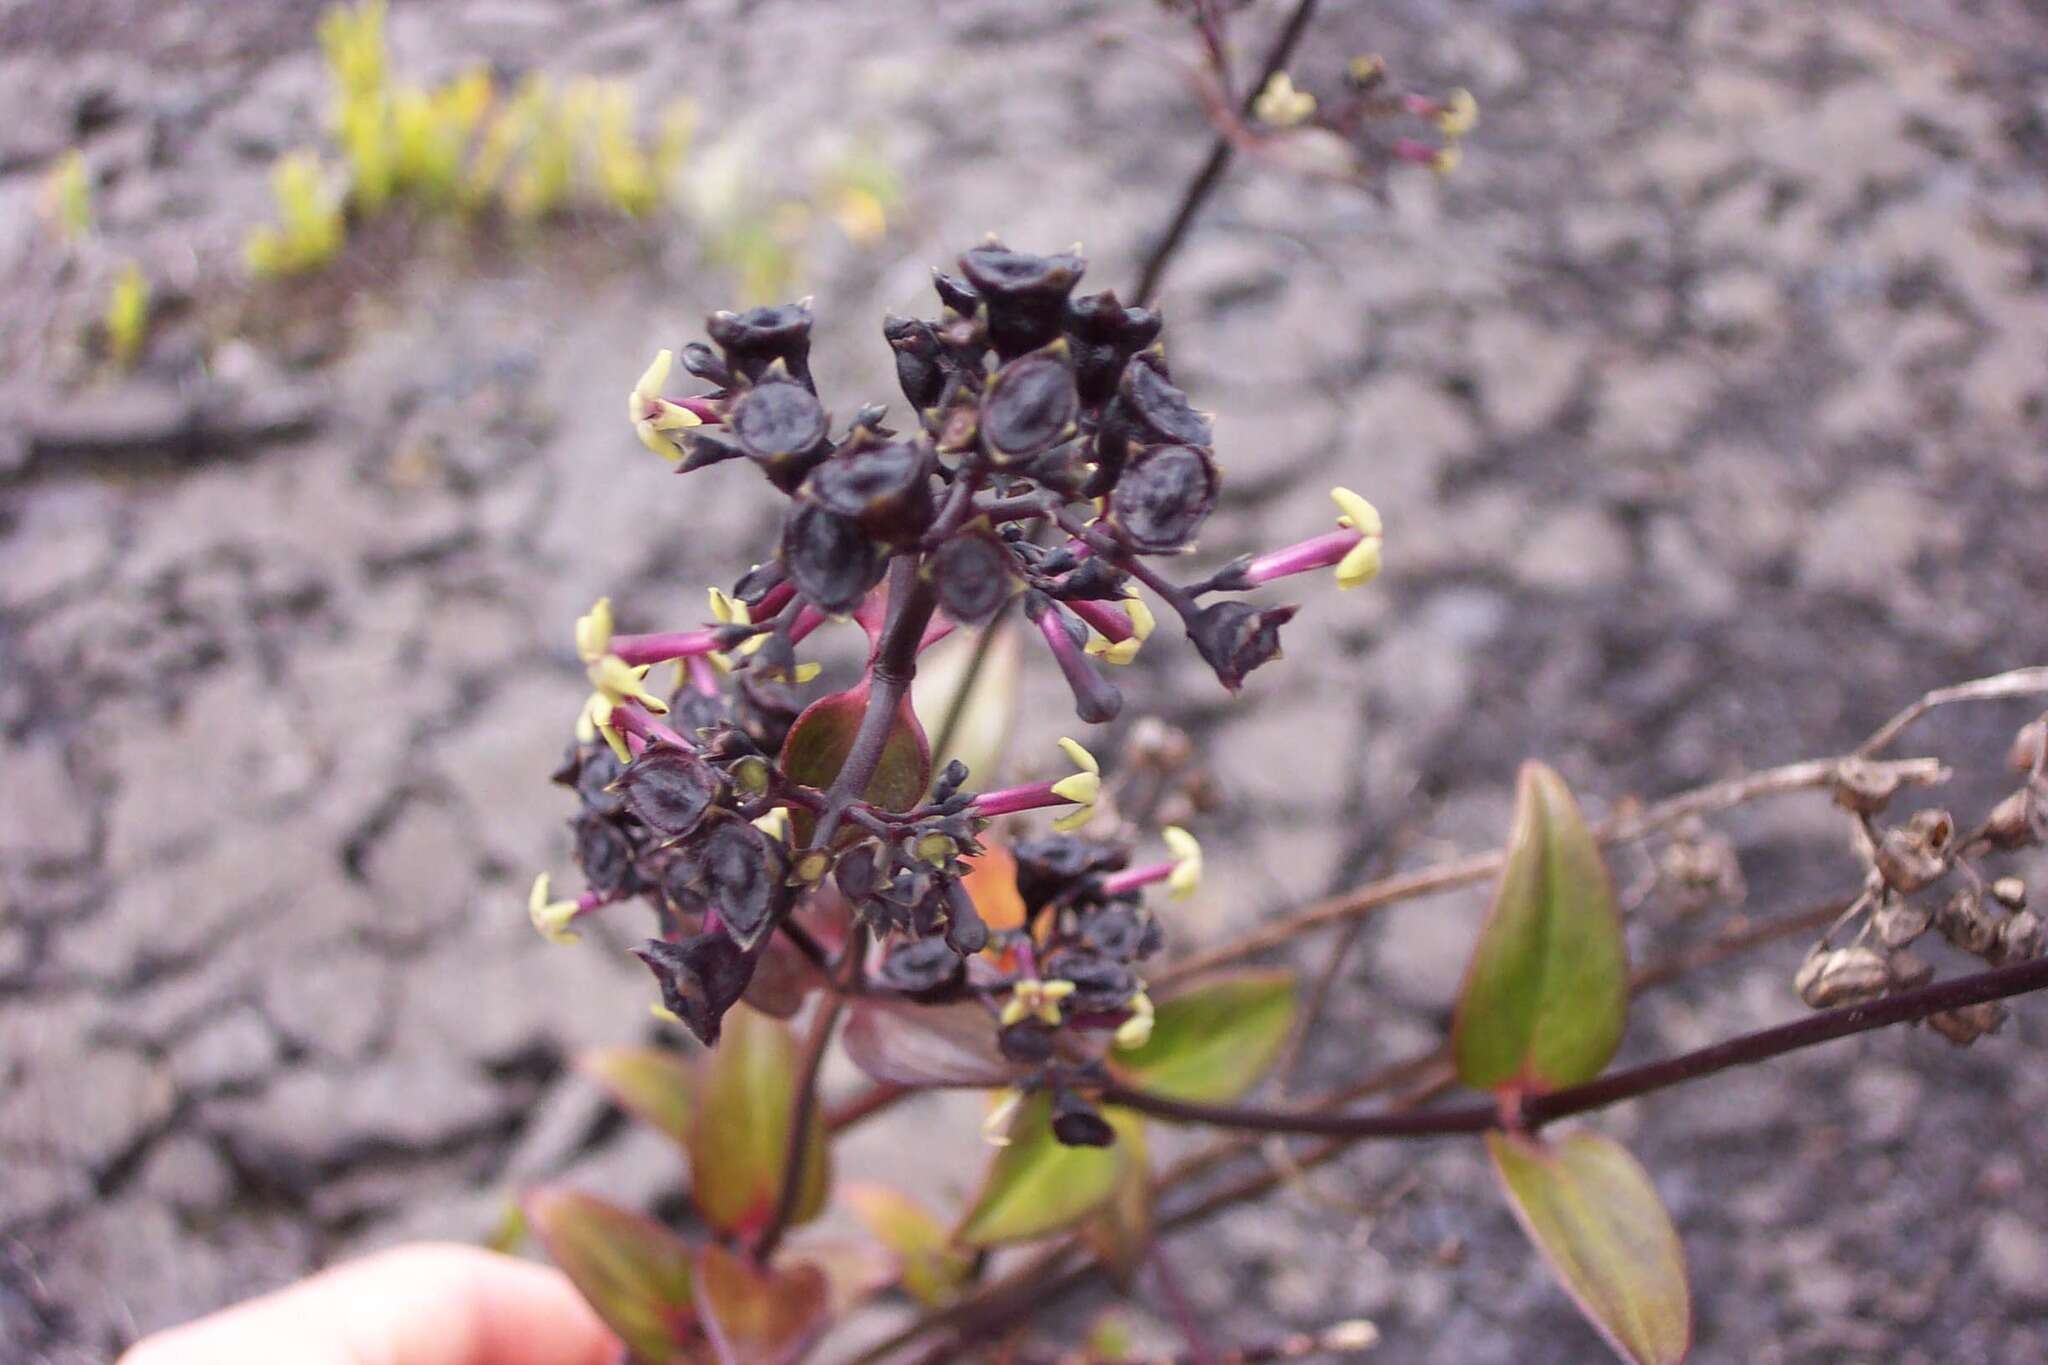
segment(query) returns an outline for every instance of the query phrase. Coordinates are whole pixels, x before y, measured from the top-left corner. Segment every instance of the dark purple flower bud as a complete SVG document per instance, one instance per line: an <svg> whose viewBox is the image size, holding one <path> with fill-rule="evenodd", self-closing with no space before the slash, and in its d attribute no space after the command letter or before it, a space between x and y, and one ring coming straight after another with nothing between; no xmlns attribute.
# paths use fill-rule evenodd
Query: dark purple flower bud
<svg viewBox="0 0 2048 1365"><path fill-rule="evenodd" d="M943 805L969 780L970 772L968 766L959 758L951 759L935 780L930 799L933 804Z"/></svg>
<svg viewBox="0 0 2048 1365"><path fill-rule="evenodd" d="M731 596L753 607L758 607L769 594L786 581L786 572L778 562L770 560L753 567L738 580L732 589Z"/></svg>
<svg viewBox="0 0 2048 1365"><path fill-rule="evenodd" d="M862 448L827 460L812 471L806 486L811 497L836 515L855 520L863 531L885 544L910 545L930 526L936 511L932 492L933 454L927 445L910 442L894 442Z"/></svg>
<svg viewBox="0 0 2048 1365"><path fill-rule="evenodd" d="M1178 549L1191 541L1214 506L1218 483L1215 464L1205 450L1185 445L1166 445L1143 450L1129 463L1110 495L1110 516L1127 541L1140 550L1163 551Z"/></svg>
<svg viewBox="0 0 2048 1365"><path fill-rule="evenodd" d="M663 940L648 940L633 951L653 972L659 984L664 1006L678 1017L705 1046L717 1044L724 1014L739 1000L752 976L755 960L724 934L713 932L672 944Z"/></svg>
<svg viewBox="0 0 2048 1365"><path fill-rule="evenodd" d="M598 742L581 748L574 774L574 785L584 811L589 814L607 818L617 815L623 808L623 803L618 793L610 789L624 768L607 744Z"/></svg>
<svg viewBox="0 0 2048 1365"><path fill-rule="evenodd" d="M960 878L948 878L943 882L948 916L944 940L956 952L964 956L970 956L983 950L987 944L989 932Z"/></svg>
<svg viewBox="0 0 2048 1365"><path fill-rule="evenodd" d="M1039 1066L1050 1060L1054 1051L1055 1029L1035 1018L1029 1018L1000 1029L997 1036L999 1050L1006 1059L1027 1066Z"/></svg>
<svg viewBox="0 0 2048 1365"><path fill-rule="evenodd" d="M1032 590L1025 595L1025 614L1038 626L1072 692L1078 718L1092 724L1107 723L1121 711L1121 690L1101 676L1085 653L1086 629L1063 609L1056 606L1042 593Z"/></svg>
<svg viewBox="0 0 2048 1365"><path fill-rule="evenodd" d="M926 567L936 590L942 610L957 623L972 625L986 622L1020 586L1013 552L1002 540L982 527L953 534L933 552Z"/></svg>
<svg viewBox="0 0 2048 1365"><path fill-rule="evenodd" d="M936 937L911 941L894 950L884 961L875 976L881 986L901 993L921 1003L939 1003L957 996L965 980L966 961L946 943Z"/></svg>
<svg viewBox="0 0 2048 1365"><path fill-rule="evenodd" d="M695 830L722 791L718 774L698 754L662 743L648 748L628 765L618 780L618 788L628 810L657 833L672 838L686 835Z"/></svg>
<svg viewBox="0 0 2048 1365"><path fill-rule="evenodd" d="M880 546L863 533L857 523L814 503L797 503L786 516L778 556L802 595L828 614L839 615L851 612L884 574L887 560Z"/></svg>
<svg viewBox="0 0 2048 1365"><path fill-rule="evenodd" d="M873 897L880 882L880 873L875 845L868 844L854 847L841 853L834 864L834 877L836 886L849 905L859 908Z"/></svg>
<svg viewBox="0 0 2048 1365"><path fill-rule="evenodd" d="M981 401L980 425L983 447L992 463L1003 468L1039 455L1072 436L1081 406L1064 344L1055 344L1012 361L995 373Z"/></svg>
<svg viewBox="0 0 2048 1365"><path fill-rule="evenodd" d="M787 858L783 845L743 819L727 816L713 822L682 849L687 883L721 914L726 930L742 948L751 948L770 928L792 899Z"/></svg>
<svg viewBox="0 0 2048 1365"><path fill-rule="evenodd" d="M923 321L892 316L885 318L883 329L885 339L894 353L896 372L901 390L914 409L921 411L934 405L942 392L946 376L946 368L942 361L940 345L930 326Z"/></svg>
<svg viewBox="0 0 2048 1365"><path fill-rule="evenodd" d="M681 359L684 367L690 374L718 386L722 389L732 387L733 380L731 372L712 350L702 342L693 341L684 345L681 352Z"/></svg>
<svg viewBox="0 0 2048 1365"><path fill-rule="evenodd" d="M1188 635L1224 686L1235 692L1252 670L1280 655L1279 628L1295 614L1297 607L1289 606L1259 610L1240 601L1226 600L1205 607L1188 627Z"/></svg>
<svg viewBox="0 0 2048 1365"><path fill-rule="evenodd" d="M574 821L575 855L589 889L607 897L628 895L637 883L631 845L624 833L612 821L586 814Z"/></svg>
<svg viewBox="0 0 2048 1365"><path fill-rule="evenodd" d="M959 261L963 272L980 296L987 311L989 338L999 357L1008 360L1044 346L1058 336L1064 319L1067 298L1085 270L1085 261L1074 255L1039 256L1010 250L995 242L966 252Z"/></svg>
<svg viewBox="0 0 2048 1365"><path fill-rule="evenodd" d="M826 455L827 416L817 397L806 387L788 379L770 379L754 386L740 398L730 415L730 428L744 450L784 492L794 491L805 475Z"/></svg>
<svg viewBox="0 0 2048 1365"><path fill-rule="evenodd" d="M791 378L807 388L814 388L807 363L813 319L808 307L803 303L755 308L742 313L723 311L712 314L707 321L707 333L723 351L730 372L751 382L759 381L774 363L781 360Z"/></svg>
<svg viewBox="0 0 2048 1365"><path fill-rule="evenodd" d="M1155 342L1163 324L1158 314L1142 307L1125 308L1112 290L1072 299L1067 312L1066 331L1073 342L1078 385L1083 402L1093 408L1107 402L1115 393L1128 358Z"/></svg>
<svg viewBox="0 0 2048 1365"><path fill-rule="evenodd" d="M1076 989L1064 1003L1072 1011L1087 1014L1109 1012L1123 1008L1138 988L1137 980L1126 964L1107 955L1082 949L1069 949L1054 954L1045 962L1044 971L1047 977L1073 981Z"/></svg>
<svg viewBox="0 0 2048 1365"><path fill-rule="evenodd" d="M1057 1089L1053 1095L1051 1128L1056 1139L1066 1146L1108 1147L1115 1142L1115 1132L1094 1106L1077 1094Z"/></svg>

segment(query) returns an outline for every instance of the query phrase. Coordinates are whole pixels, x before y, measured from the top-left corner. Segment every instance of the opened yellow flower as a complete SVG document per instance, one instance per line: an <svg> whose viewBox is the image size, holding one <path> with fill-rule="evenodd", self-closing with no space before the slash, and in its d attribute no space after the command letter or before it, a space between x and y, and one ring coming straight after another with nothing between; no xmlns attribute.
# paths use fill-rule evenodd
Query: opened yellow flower
<svg viewBox="0 0 2048 1365"><path fill-rule="evenodd" d="M1254 101L1253 112L1261 122L1276 128L1294 127L1308 120L1316 112L1317 104L1314 95L1296 89L1288 73L1280 70L1271 76Z"/></svg>
<svg viewBox="0 0 2048 1365"><path fill-rule="evenodd" d="M1128 1002L1132 1015L1117 1027L1113 1036L1116 1047L1124 1051L1142 1047L1149 1041L1155 1023L1155 1008L1148 995L1140 991Z"/></svg>
<svg viewBox="0 0 2048 1365"><path fill-rule="evenodd" d="M1053 826L1060 832L1068 832L1084 825L1092 818L1095 803L1101 793L1100 764L1086 748L1071 738L1061 737L1057 743L1079 770L1073 775L1054 783L1050 789L1053 795L1075 803L1075 809L1057 818Z"/></svg>
<svg viewBox="0 0 2048 1365"><path fill-rule="evenodd" d="M1032 1017L1049 1026L1058 1026L1062 1019L1060 1002L1075 993L1076 983L1070 980L1056 979L1044 980L1024 978L1015 983L1000 1016L1000 1025L1007 1028Z"/></svg>
<svg viewBox="0 0 2048 1365"><path fill-rule="evenodd" d="M1455 139L1465 136L1476 126L1479 111L1476 99L1467 89L1460 87L1451 92L1436 119L1437 126L1446 136Z"/></svg>
<svg viewBox="0 0 2048 1365"><path fill-rule="evenodd" d="M1199 886L1203 868L1202 851L1198 840L1186 830L1178 826L1168 826L1162 832L1162 837L1173 857L1174 865L1167 882L1171 898L1178 900L1192 895Z"/></svg>
<svg viewBox="0 0 2048 1365"><path fill-rule="evenodd" d="M534 928L549 942L557 944L571 944L578 941L578 936L567 928L579 912L576 901L552 899L550 895L550 877L544 872L536 876L529 895L529 916Z"/></svg>
<svg viewBox="0 0 2048 1365"><path fill-rule="evenodd" d="M1127 665L1133 660L1156 626L1156 618L1135 587L1120 604L1131 623L1131 634L1125 639L1113 642L1100 634L1092 633L1085 648L1087 653L1113 665Z"/></svg>
<svg viewBox="0 0 2048 1365"><path fill-rule="evenodd" d="M623 764L632 758L623 736L610 725L614 709L630 699L655 714L667 714L667 703L647 688L645 681L650 665L632 666L608 651L614 627L609 598L601 598L576 624L574 634L577 649L593 689L578 716L575 735L581 743L602 736Z"/></svg>
<svg viewBox="0 0 2048 1365"><path fill-rule="evenodd" d="M691 410L662 397L661 393L673 364L673 351L664 349L659 351L629 395L629 418L639 439L651 451L672 463L679 463L685 452L670 432L701 425L701 419Z"/></svg>
<svg viewBox="0 0 2048 1365"><path fill-rule="evenodd" d="M1370 502L1347 488L1337 487L1330 493L1340 512L1339 526L1357 531L1361 538L1337 565L1336 574L1340 587L1346 589L1362 586L1377 576L1381 567L1382 522L1379 512Z"/></svg>

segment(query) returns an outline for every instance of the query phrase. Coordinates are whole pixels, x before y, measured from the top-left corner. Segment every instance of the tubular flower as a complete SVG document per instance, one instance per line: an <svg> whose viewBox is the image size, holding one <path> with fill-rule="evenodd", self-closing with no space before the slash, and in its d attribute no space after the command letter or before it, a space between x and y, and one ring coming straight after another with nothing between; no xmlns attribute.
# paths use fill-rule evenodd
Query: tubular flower
<svg viewBox="0 0 2048 1365"><path fill-rule="evenodd" d="M1378 575L1381 565L1382 522L1377 509L1363 497L1348 489L1340 487L1332 490L1331 497L1340 510L1339 525L1359 533L1359 540L1337 564L1337 579L1340 587L1346 589L1362 586Z"/></svg>
<svg viewBox="0 0 2048 1365"><path fill-rule="evenodd" d="M1191 896L1199 886L1203 868L1202 851L1198 840L1186 830L1178 826L1168 826L1162 830L1162 837L1173 857L1173 866L1167 880L1170 896L1177 900Z"/></svg>
<svg viewBox="0 0 2048 1365"><path fill-rule="evenodd" d="M528 907L530 920L535 930L551 943L565 945L577 942L579 936L569 930L568 926L580 911L576 901L550 899L550 878L546 872L538 874L530 890Z"/></svg>
<svg viewBox="0 0 2048 1365"><path fill-rule="evenodd" d="M683 454L681 447L668 433L701 425L701 419L686 407L663 398L660 393L673 364L673 351L664 349L659 351L629 395L629 418L639 439L651 451L673 464L681 461Z"/></svg>
<svg viewBox="0 0 2048 1365"><path fill-rule="evenodd" d="M1074 994L1078 986L1071 980L1022 978L1015 983L999 1017L1001 1026L1007 1028L1029 1018L1035 1018L1049 1026L1056 1027L1063 1021L1059 1002Z"/></svg>

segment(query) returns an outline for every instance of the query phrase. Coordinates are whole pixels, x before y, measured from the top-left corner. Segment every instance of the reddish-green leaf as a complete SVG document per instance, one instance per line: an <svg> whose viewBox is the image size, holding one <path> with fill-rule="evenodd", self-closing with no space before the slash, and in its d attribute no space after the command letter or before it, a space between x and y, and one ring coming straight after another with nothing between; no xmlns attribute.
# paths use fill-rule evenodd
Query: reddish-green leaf
<svg viewBox="0 0 2048 1365"><path fill-rule="evenodd" d="M952 1298L971 1270L971 1260L953 1247L946 1228L919 1203L898 1191L879 1184L863 1183L843 1187L840 1193L875 1238L897 1258L902 1288L923 1305L936 1308Z"/></svg>
<svg viewBox="0 0 2048 1365"><path fill-rule="evenodd" d="M824 1273L814 1264L799 1264L759 1269L717 1245L707 1245L697 1252L695 1286L704 1325L721 1365L790 1365L806 1353L829 1323L828 1287Z"/></svg>
<svg viewBox="0 0 2048 1365"><path fill-rule="evenodd" d="M971 1003L942 1006L918 1006L867 998L853 1005L841 1040L851 1060L876 1081L909 1086L993 1087L1006 1084L1018 1069L999 1052L994 1023L986 1011Z"/></svg>
<svg viewBox="0 0 2048 1365"><path fill-rule="evenodd" d="M622 1109L686 1146L689 1142L696 1076L689 1061L673 1052L658 1048L621 1046L588 1050L577 1058L577 1067L601 1085Z"/></svg>
<svg viewBox="0 0 2048 1365"><path fill-rule="evenodd" d="M865 681L851 689L822 698L804 709L788 732L780 756L780 766L791 780L821 789L829 787L847 762L868 704L871 685ZM899 706L874 773L866 785L862 798L887 810L904 811L920 802L930 782L931 764L927 738L906 695ZM808 838L810 813L793 810L793 830L799 844Z"/></svg>
<svg viewBox="0 0 2048 1365"><path fill-rule="evenodd" d="M1113 1108L1104 1112L1117 1134L1117 1146L1124 1154L1113 1193L1080 1227L1081 1236L1123 1288L1130 1289L1152 1240L1151 1173L1144 1126L1134 1111Z"/></svg>
<svg viewBox="0 0 2048 1365"><path fill-rule="evenodd" d="M523 1201L526 1216L551 1258L638 1359L665 1363L687 1350L694 1324L691 1247L662 1227L640 1215L562 1186L532 1190Z"/></svg>
<svg viewBox="0 0 2048 1365"><path fill-rule="evenodd" d="M864 1237L842 1237L811 1237L786 1245L778 1258L778 1265L813 1265L825 1276L830 1317L836 1321L860 1303L899 1282L899 1259L885 1248Z"/></svg>
<svg viewBox="0 0 2048 1365"><path fill-rule="evenodd" d="M1612 1140L1593 1133L1576 1133L1555 1143L1493 1133L1486 1136L1497 1173L1517 1219L1583 1313L1621 1356L1640 1365L1665 1365L1684 1359L1691 1341L1691 1310L1682 1248L1673 1225L1646 1173L1628 1152Z"/></svg>
<svg viewBox="0 0 2048 1365"><path fill-rule="evenodd" d="M693 1197L707 1220L722 1230L736 1232L755 1229L769 1216L777 1201L797 1080L798 1048L787 1027L741 1004L727 1014L719 1045L699 1060L698 1100L689 1135ZM802 1187L791 1222L805 1222L822 1211L829 1176L824 1131L815 1114L807 1132Z"/></svg>
<svg viewBox="0 0 2048 1365"><path fill-rule="evenodd" d="M1458 1077L1473 1087L1537 1093L1587 1081L1597 1076L1614 1054L1623 1034L1628 994L1626 949L1608 875L1597 844L1563 779L1543 764L1531 762L1522 767L1505 865L1492 908L1467 969L1453 1032Z"/></svg>
<svg viewBox="0 0 2048 1365"><path fill-rule="evenodd" d="M1247 971L1209 979L1158 1004L1151 1038L1140 1048L1112 1053L1113 1068L1131 1084L1155 1094L1198 1102L1224 1102L1246 1092L1278 1055L1295 1021L1296 989L1293 974L1283 971Z"/></svg>
<svg viewBox="0 0 2048 1365"><path fill-rule="evenodd" d="M1117 1190L1119 1178L1133 1152L1122 1140L1109 1147L1067 1147L1052 1135L1050 1095L1041 1091L1025 1100L1009 1127L1010 1145L1000 1148L992 1160L981 1188L955 1236L963 1245L982 1247L1030 1240L1073 1225L1105 1203ZM1121 1134L1137 1122L1136 1117L1109 1108L1104 1115Z"/></svg>

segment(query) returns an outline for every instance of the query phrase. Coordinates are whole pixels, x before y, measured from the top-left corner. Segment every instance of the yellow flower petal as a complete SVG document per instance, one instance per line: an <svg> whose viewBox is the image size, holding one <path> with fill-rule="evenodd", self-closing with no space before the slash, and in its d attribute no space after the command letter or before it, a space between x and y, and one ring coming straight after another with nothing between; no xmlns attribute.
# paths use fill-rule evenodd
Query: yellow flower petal
<svg viewBox="0 0 2048 1365"><path fill-rule="evenodd" d="M639 416L639 407L645 400L658 398L672 368L674 357L672 350L663 349L658 352L634 387L630 396L634 406L632 415L637 420Z"/></svg>
<svg viewBox="0 0 2048 1365"><path fill-rule="evenodd" d="M1068 833L1084 827L1092 819L1095 809L1093 805L1081 805L1054 820L1053 827L1056 832Z"/></svg>
<svg viewBox="0 0 2048 1365"><path fill-rule="evenodd" d="M1454 139L1462 137L1470 132L1476 124L1479 111L1476 99L1467 89L1461 87L1453 90L1447 98L1445 108L1436 121L1439 128L1445 135Z"/></svg>
<svg viewBox="0 0 2048 1365"><path fill-rule="evenodd" d="M1185 899L1198 888L1203 868L1202 852L1199 842L1186 830L1177 826L1168 826L1162 832L1162 836L1174 858L1174 867L1168 879L1169 892L1173 899Z"/></svg>
<svg viewBox="0 0 2048 1365"><path fill-rule="evenodd" d="M1057 742L1070 761L1085 773L1100 774L1100 765L1090 752L1083 746L1071 738L1061 737Z"/></svg>
<svg viewBox="0 0 2048 1365"><path fill-rule="evenodd" d="M594 663L608 652L610 640L614 632L614 620L609 597L600 597L587 614L578 619L575 625L574 636L579 655L586 664Z"/></svg>
<svg viewBox="0 0 2048 1365"><path fill-rule="evenodd" d="M1124 608L1132 623L1135 638L1140 641L1148 639L1156 625L1156 619L1149 606L1137 592L1133 591L1124 601Z"/></svg>
<svg viewBox="0 0 2048 1365"><path fill-rule="evenodd" d="M1080 805L1092 805L1100 796L1101 780L1098 774L1091 772L1080 772L1054 783L1050 790L1053 795Z"/></svg>
<svg viewBox="0 0 2048 1365"><path fill-rule="evenodd" d="M1253 112L1260 121L1276 128L1293 127L1305 121L1314 114L1317 106L1313 95L1297 90L1287 72L1282 71L1273 73L1253 104Z"/></svg>

